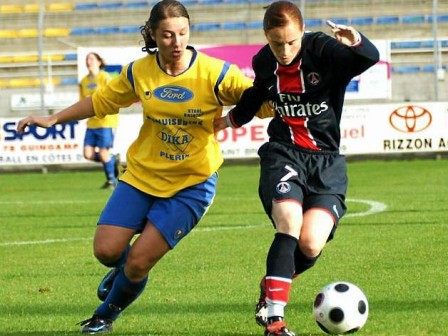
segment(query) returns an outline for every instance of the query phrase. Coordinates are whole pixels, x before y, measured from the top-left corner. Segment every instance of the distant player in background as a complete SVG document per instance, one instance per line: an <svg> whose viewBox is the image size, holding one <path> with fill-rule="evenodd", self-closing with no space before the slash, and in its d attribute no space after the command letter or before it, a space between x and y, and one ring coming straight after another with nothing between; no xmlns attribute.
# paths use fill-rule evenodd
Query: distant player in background
<svg viewBox="0 0 448 336"><path fill-rule="evenodd" d="M345 200L347 182L345 158L339 153L340 137L340 123L346 87L352 79L374 65L379 59L378 50L368 39L351 27L328 22L335 38L320 32L306 32L302 15L296 5L288 1L275 1L268 6L263 21L264 32L268 43L252 58L255 75L254 87L247 90L238 104L225 118L217 119L214 124L217 130L230 126L239 127L251 120L263 100L268 99L273 103L275 115L268 127L269 141L261 146L258 153L260 157L260 170L259 195L265 210L276 230L266 261L266 273L261 282L261 291L255 314L256 321L265 328L264 336L294 336L294 332L288 329L284 320L284 309L288 302L292 280L315 264L327 242L333 237L338 223L346 211Z"/></svg>
<svg viewBox="0 0 448 336"><path fill-rule="evenodd" d="M145 288L150 270L192 230L204 215L214 199L218 175L217 171L223 161L221 150L214 129L214 119L222 115L223 106L232 106L236 104L246 89L252 86L252 80L244 76L237 67L219 59L208 56L189 45L190 31L190 17L185 7L177 0L163 0L153 5L148 21L140 28L146 46L142 49L149 54L125 66L121 74L91 96L52 116L30 116L18 122L18 132L22 133L27 126L34 125L45 127L93 116L101 117L118 113L120 107L126 107L138 101L142 104L144 121L139 133L127 152L127 170L121 175L118 184L100 216L94 240L94 254L101 263L111 268L98 287L98 297L105 302L98 306L90 318L82 322L82 333L99 334L111 331L113 323L128 306L138 298ZM272 116L272 109L267 103L261 111Z"/></svg>
<svg viewBox="0 0 448 336"><path fill-rule="evenodd" d="M88 160L102 163L106 178L106 183L101 187L105 189L114 189L116 185L119 172L119 168L120 162L119 155L113 155L110 151L113 146L116 127L118 126L118 114L108 115L103 118L99 118L95 116L91 117L87 120L87 127L84 140L83 155ZM105 85L110 81L111 77L107 72L103 70L105 66L103 59L95 52L89 52L86 57L86 66L88 70L88 74L83 78L79 84L80 94L81 99L91 96L96 90Z"/></svg>

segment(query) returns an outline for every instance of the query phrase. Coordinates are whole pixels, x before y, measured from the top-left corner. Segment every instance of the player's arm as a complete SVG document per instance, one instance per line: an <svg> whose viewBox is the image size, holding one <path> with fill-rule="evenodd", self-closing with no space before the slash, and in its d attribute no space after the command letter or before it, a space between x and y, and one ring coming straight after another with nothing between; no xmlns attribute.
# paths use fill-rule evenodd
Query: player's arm
<svg viewBox="0 0 448 336"><path fill-rule="evenodd" d="M343 25L336 24L327 20L327 24L331 29L336 39L326 45L332 46L329 51L336 64L345 65L339 67L341 78L343 77L352 78L360 74L375 64L379 61L379 52L375 45L365 36L352 27Z"/></svg>
<svg viewBox="0 0 448 336"><path fill-rule="evenodd" d="M241 98L234 108L230 110L226 117L227 125L233 128L238 128L251 121L260 109L264 101L266 96L266 91L256 86L252 86L244 91Z"/></svg>
<svg viewBox="0 0 448 336"><path fill-rule="evenodd" d="M17 126L17 130L20 134L24 132L26 127L33 125L41 127L46 128L50 127L56 124L60 124L70 122L72 121L85 119L94 116L93 106L91 97L87 97L74 104L63 110L53 115L45 116L29 116L19 121Z"/></svg>
<svg viewBox="0 0 448 336"><path fill-rule="evenodd" d="M228 127L234 128L238 128L251 121L255 115L261 114L264 117L273 116L272 108L264 98L267 95L262 95L260 90L253 86L245 90L242 95L241 98L234 108L229 111L226 116L221 117L214 119L214 127L215 133Z"/></svg>

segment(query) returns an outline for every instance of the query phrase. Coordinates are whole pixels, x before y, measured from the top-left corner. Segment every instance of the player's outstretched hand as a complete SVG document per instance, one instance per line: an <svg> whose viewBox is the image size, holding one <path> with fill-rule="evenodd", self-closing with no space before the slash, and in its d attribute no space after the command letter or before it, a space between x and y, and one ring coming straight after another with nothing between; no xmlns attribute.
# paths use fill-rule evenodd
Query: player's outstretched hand
<svg viewBox="0 0 448 336"><path fill-rule="evenodd" d="M215 133L220 131L228 127L227 121L225 116L223 117L221 117L214 119L214 129Z"/></svg>
<svg viewBox="0 0 448 336"><path fill-rule="evenodd" d="M56 123L54 117L52 116L29 116L19 121L17 127L17 133L22 134L27 126L35 125L40 127L47 128L51 127L52 126Z"/></svg>
<svg viewBox="0 0 448 336"><path fill-rule="evenodd" d="M327 24L331 29L334 34L335 38L341 43L348 46L352 46L356 44L360 41L361 38L359 32L354 29L353 27L339 24L335 24L335 23L329 20L326 21Z"/></svg>

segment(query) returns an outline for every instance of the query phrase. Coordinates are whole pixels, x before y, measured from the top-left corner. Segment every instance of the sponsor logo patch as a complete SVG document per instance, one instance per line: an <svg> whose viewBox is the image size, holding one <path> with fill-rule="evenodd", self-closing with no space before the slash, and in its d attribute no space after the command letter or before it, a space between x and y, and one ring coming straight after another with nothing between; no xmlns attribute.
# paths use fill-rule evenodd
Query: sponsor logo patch
<svg viewBox="0 0 448 336"><path fill-rule="evenodd" d="M169 85L171 86L163 86L155 89L153 93L155 97L163 101L172 102L185 102L191 100L194 96L193 92L183 87Z"/></svg>

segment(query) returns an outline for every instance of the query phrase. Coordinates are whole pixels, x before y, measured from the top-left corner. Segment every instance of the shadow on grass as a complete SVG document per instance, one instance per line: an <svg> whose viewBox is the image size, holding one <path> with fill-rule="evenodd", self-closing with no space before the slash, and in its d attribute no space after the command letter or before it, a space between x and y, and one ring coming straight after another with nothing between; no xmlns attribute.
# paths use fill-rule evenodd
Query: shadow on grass
<svg viewBox="0 0 448 336"><path fill-rule="evenodd" d="M149 302L143 306L130 307L126 312L126 316L122 316L118 321L111 336L199 336L207 335L222 336L255 336L263 334L264 329L250 325L253 323L252 306L244 303L216 304L189 304ZM67 303L62 303L52 307L47 306L44 310L41 305L30 304L13 305L8 308L8 319L21 319L24 315L31 316L35 319L42 319L47 331L40 331L36 329L32 331L0 331L0 336L51 336L80 335L80 327L75 324L88 316L97 307L86 304L79 305ZM220 331L219 325L214 331L212 326L206 326L200 322L196 330L191 318L195 316L202 321L207 320L221 320L224 314L236 314L240 316L230 326L226 324ZM163 331L151 332L151 324L155 321L175 321L171 332ZM63 327L59 326L59 330L48 331L49 326L45 322L51 315L51 320L63 320ZM132 331L133 320L147 316L147 328L140 324L137 331ZM290 305L295 309L309 311L308 305L295 303ZM322 333L311 333L296 333L297 336L322 336ZM191 321L184 328L181 324L187 321ZM230 321L233 317L226 317ZM232 331L233 327L238 330ZM244 330L246 324L248 329Z"/></svg>
<svg viewBox="0 0 448 336"><path fill-rule="evenodd" d="M78 331L73 331L69 332L65 331L55 331L49 332L43 331L39 331L25 332L24 331L20 332L2 333L1 336L55 336L74 335L78 335L81 333ZM109 334L112 336L166 336L169 334L138 333L131 333L127 332L125 333L113 332ZM213 332L213 336L248 336L248 334L244 332ZM175 333L169 333L170 336L192 336L192 332L177 332ZM295 336L322 336L322 333L296 333Z"/></svg>

